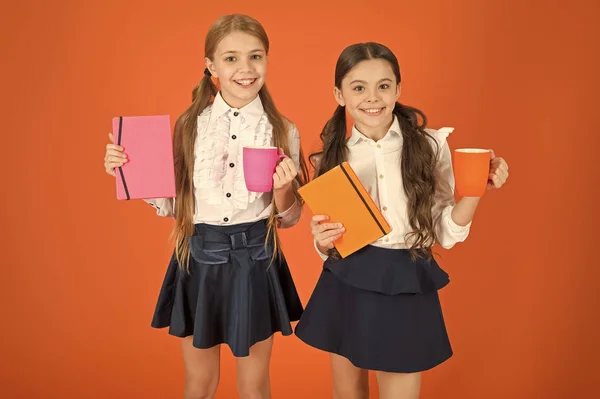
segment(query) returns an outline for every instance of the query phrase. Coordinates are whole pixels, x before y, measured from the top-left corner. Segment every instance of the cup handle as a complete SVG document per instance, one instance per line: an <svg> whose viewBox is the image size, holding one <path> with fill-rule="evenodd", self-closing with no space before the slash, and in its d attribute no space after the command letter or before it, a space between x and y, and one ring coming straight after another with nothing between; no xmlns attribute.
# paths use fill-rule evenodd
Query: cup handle
<svg viewBox="0 0 600 399"><path fill-rule="evenodd" d="M279 162L284 159L289 157L284 153L283 152L280 148L279 150L279 155L278 162Z"/></svg>

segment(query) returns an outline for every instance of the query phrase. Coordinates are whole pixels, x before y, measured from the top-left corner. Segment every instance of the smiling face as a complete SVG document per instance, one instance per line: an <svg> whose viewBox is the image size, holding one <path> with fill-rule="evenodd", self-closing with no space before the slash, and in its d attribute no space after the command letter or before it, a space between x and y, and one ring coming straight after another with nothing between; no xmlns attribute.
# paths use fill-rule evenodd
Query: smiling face
<svg viewBox="0 0 600 399"><path fill-rule="evenodd" d="M241 108L254 100L265 82L267 69L267 52L264 45L257 37L241 31L235 31L226 35L218 44L211 59L206 57L206 66L214 77L219 79L221 94L224 100L232 107Z"/></svg>
<svg viewBox="0 0 600 399"><path fill-rule="evenodd" d="M354 120L357 128L360 132L368 136L377 136L382 137L392 124L394 106L400 94L400 85L389 62L384 59L368 59L358 63L344 76L339 87L334 87L334 93L336 100L341 106L345 106L347 111Z"/></svg>

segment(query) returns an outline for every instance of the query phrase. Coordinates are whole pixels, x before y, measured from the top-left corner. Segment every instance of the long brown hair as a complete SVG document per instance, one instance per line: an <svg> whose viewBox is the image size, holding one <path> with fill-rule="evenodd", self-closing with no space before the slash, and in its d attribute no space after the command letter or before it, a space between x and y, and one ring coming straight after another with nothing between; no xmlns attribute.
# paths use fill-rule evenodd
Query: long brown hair
<svg viewBox="0 0 600 399"><path fill-rule="evenodd" d="M413 257L432 257L432 245L436 242L435 223L432 212L436 187L435 166L438 152L437 143L426 131L427 119L422 111L396 102L393 111L398 120L403 138L401 169L403 181L403 188L408 200L408 218L412 231L405 237L407 241L413 240L410 249ZM346 145L346 107L338 106L332 117L325 125L320 135L323 145L322 151L310 155L310 160L315 169L315 178L340 164L348 158L348 149ZM342 52L337 62L335 72L335 86L340 89L344 78L352 68L362 61L373 59L382 59L389 62L398 83L402 82L398 60L389 48L377 43L369 42L351 45ZM340 257L336 250L332 250L329 255L335 258ZM436 145L435 150L431 144L433 141Z"/></svg>
<svg viewBox="0 0 600 399"><path fill-rule="evenodd" d="M180 266L188 271L190 254L189 239L194 233L194 228L193 218L195 205L193 181L194 161L194 146L197 135L197 118L204 109L211 104L217 92L217 88L209 75L205 75L193 91L192 96L192 103L187 109L177 120L175 125L173 141L176 187L175 226L172 233L175 243L175 254ZM239 31L252 35L261 41L267 54L269 50L269 39L262 25L256 20L248 16L239 14L233 14L224 16L216 20L210 28L205 39L205 57L212 60L217 46L223 38L232 32ZM273 145L283 149L286 154L290 155L289 137L288 133L291 123L282 116L277 109L265 85L258 91L262 104L273 129ZM268 231L265 245L271 240L274 246L273 259L281 255L281 251L276 227L278 210L272 197L272 212L268 219ZM301 150L300 153L300 170L296 179L297 183L294 187L294 194L301 205L302 201L297 191L297 187L305 183L308 179L308 170Z"/></svg>

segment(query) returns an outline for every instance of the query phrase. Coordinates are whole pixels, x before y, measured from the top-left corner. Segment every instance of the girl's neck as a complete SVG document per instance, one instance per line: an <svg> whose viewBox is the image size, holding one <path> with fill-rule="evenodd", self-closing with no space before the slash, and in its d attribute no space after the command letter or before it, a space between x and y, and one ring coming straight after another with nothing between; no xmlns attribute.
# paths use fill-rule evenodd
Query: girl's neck
<svg viewBox="0 0 600 399"><path fill-rule="evenodd" d="M245 100L236 98L223 91L221 91L221 95L226 104L230 106L231 108L235 108L240 109L249 104L257 98L255 97L249 100Z"/></svg>
<svg viewBox="0 0 600 399"><path fill-rule="evenodd" d="M358 122L355 123L357 130L365 136L370 139L376 142L384 138L391 127L393 120L393 116L390 121L379 126L374 127L368 126L363 125Z"/></svg>

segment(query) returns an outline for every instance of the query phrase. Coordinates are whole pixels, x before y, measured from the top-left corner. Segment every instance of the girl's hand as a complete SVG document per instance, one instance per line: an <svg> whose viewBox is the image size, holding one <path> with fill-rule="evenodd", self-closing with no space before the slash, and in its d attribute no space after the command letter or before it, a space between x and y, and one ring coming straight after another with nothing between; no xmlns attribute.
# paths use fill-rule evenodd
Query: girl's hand
<svg viewBox="0 0 600 399"><path fill-rule="evenodd" d="M334 241L340 238L345 230L341 223L321 223L329 219L329 217L324 215L314 215L310 224L312 233L320 250L323 249L332 249L334 246ZM324 253L327 251L320 251Z"/></svg>
<svg viewBox="0 0 600 399"><path fill-rule="evenodd" d="M504 159L500 157L496 157L494 151L490 150L491 157L490 164L489 178L487 186L487 190L494 189L498 189L503 186L507 179L509 175L508 170L508 165Z"/></svg>
<svg viewBox="0 0 600 399"><path fill-rule="evenodd" d="M296 177L298 173L295 166L294 161L290 158L284 158L277 166L275 172L273 176L273 190L279 190L289 188Z"/></svg>
<svg viewBox="0 0 600 399"><path fill-rule="evenodd" d="M104 164L106 172L110 175L115 176L115 168L119 167L128 161L127 156L123 151L124 151L123 147L112 143L114 143L114 141L112 133L109 133L109 137L111 144L107 144L106 149L106 153L104 159Z"/></svg>

